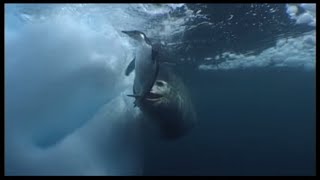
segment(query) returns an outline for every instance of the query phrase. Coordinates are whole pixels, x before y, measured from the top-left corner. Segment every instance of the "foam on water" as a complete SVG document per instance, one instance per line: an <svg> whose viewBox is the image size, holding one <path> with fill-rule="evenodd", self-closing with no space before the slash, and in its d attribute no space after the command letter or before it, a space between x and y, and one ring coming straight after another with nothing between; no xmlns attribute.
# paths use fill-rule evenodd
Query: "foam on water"
<svg viewBox="0 0 320 180"><path fill-rule="evenodd" d="M225 52L219 55L214 58L209 59L213 61L217 60L224 59L224 61L218 64L214 64L206 65L205 64L199 65L199 69L204 70L212 70L225 69L223 70L232 69L237 69L263 67L288 67L301 68L307 70L314 70L315 66L315 31L313 31L300 36L301 37L279 39L274 47L269 48L256 55L235 54L230 52Z"/></svg>
<svg viewBox="0 0 320 180"><path fill-rule="evenodd" d="M285 67L302 68L306 70L314 70L316 61L315 56L316 38L316 34L314 30L301 35L297 37L293 37L278 39L275 46L267 49L256 55L236 54L229 52L225 52L216 56L215 58L211 57L207 57L206 60L225 60L220 63L210 64L203 64L199 65L199 70L216 70L221 69L225 70L230 69L237 69L261 67ZM294 20L296 24L300 24L310 26L316 26L316 17L315 4L310 3L308 4L287 4L286 11L290 18ZM299 6L304 9L304 12L299 12Z"/></svg>

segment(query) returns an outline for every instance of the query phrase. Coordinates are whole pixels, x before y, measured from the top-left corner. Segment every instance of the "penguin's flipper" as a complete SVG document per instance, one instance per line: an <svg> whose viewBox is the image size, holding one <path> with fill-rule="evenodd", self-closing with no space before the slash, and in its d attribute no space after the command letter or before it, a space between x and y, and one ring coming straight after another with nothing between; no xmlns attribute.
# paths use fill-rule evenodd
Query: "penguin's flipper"
<svg viewBox="0 0 320 180"><path fill-rule="evenodd" d="M135 68L135 57L129 64L127 67L125 71L125 75L128 76Z"/></svg>

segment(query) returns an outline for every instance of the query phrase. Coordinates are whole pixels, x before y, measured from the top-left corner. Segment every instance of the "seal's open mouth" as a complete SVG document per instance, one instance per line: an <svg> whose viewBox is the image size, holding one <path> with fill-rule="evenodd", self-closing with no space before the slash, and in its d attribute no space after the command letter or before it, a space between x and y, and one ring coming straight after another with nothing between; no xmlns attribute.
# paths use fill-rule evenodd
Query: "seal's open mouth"
<svg viewBox="0 0 320 180"><path fill-rule="evenodd" d="M163 97L163 95L151 92L147 94L146 99L146 100L153 101L159 100L159 99Z"/></svg>

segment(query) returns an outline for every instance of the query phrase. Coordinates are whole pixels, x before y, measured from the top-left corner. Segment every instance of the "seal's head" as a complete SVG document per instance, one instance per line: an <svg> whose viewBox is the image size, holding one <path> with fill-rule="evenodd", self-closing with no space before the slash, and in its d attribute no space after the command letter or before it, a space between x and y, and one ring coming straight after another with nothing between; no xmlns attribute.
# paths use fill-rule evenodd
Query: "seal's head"
<svg viewBox="0 0 320 180"><path fill-rule="evenodd" d="M162 80L156 80L154 85L151 90L147 95L145 99L145 103L155 108L161 108L161 106L166 106L170 103L170 99L172 94L172 88L166 81Z"/></svg>
<svg viewBox="0 0 320 180"><path fill-rule="evenodd" d="M149 121L156 125L159 128L161 136L166 139L175 139L184 135L194 126L196 121L195 112L192 103L183 83L177 77L170 73L170 79L163 79L159 78L155 81L154 85L151 90L144 99L140 107L141 111L145 113L149 117Z"/></svg>

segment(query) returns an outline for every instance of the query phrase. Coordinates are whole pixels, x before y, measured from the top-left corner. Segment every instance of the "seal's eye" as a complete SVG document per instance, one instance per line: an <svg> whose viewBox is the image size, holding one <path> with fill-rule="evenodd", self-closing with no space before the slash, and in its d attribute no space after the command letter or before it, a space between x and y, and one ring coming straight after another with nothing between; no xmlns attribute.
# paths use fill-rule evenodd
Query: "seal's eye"
<svg viewBox="0 0 320 180"><path fill-rule="evenodd" d="M156 85L160 87L164 86L164 83L161 81L156 81Z"/></svg>

